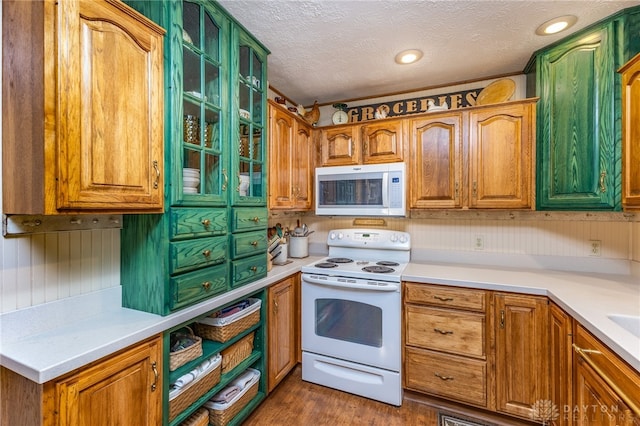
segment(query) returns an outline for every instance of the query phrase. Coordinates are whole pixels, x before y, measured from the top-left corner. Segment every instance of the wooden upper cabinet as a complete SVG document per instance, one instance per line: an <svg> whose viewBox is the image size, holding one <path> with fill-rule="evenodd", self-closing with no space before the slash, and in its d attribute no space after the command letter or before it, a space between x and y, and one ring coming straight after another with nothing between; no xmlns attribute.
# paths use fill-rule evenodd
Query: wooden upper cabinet
<svg viewBox="0 0 640 426"><path fill-rule="evenodd" d="M426 114L409 120L410 142L408 160L411 178L409 207L413 209L433 208L444 209L466 208L489 209L533 209L533 152L535 144L535 105L537 97L495 105L469 108L464 110Z"/></svg>
<svg viewBox="0 0 640 426"><path fill-rule="evenodd" d="M269 102L270 123L269 144L269 208L273 210L284 209L309 210L312 206L313 166L314 146L311 127L280 107Z"/></svg>
<svg viewBox="0 0 640 426"><path fill-rule="evenodd" d="M621 69L623 90L622 113L623 140L622 151L623 158L622 165L622 201L623 209L627 211L640 211L640 127L637 123L640 123L640 54L638 54Z"/></svg>
<svg viewBox="0 0 640 426"><path fill-rule="evenodd" d="M470 189L469 208L532 208L532 157L535 123L534 103L516 103L484 109L473 110L469 112L469 185Z"/></svg>
<svg viewBox="0 0 640 426"><path fill-rule="evenodd" d="M410 182L409 191L410 195L409 204L410 208L458 208L462 206L462 141L462 113L445 113L413 119L409 123L411 142L409 153Z"/></svg>
<svg viewBox="0 0 640 426"><path fill-rule="evenodd" d="M161 212L163 205L163 116L163 29L119 1L113 0L90 1L63 0L59 1L3 1L3 209L6 214L42 214L108 212Z"/></svg>
<svg viewBox="0 0 640 426"><path fill-rule="evenodd" d="M362 163L367 164L380 163L399 162L403 162L403 148L406 130L405 131L406 120L397 119L395 120L387 120L380 122L373 122L370 124L366 124L361 127L362 147Z"/></svg>
<svg viewBox="0 0 640 426"><path fill-rule="evenodd" d="M321 130L320 137L321 152L320 165L323 166L353 165L360 163L361 151L359 126L355 125L347 125L343 126L328 127Z"/></svg>

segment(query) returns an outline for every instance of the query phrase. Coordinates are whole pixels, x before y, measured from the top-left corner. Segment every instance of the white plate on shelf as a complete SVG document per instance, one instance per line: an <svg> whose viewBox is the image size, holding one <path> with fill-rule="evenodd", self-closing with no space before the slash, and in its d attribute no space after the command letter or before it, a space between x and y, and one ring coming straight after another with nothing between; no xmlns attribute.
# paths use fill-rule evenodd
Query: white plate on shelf
<svg viewBox="0 0 640 426"><path fill-rule="evenodd" d="M200 171L199 169L191 168L183 168L183 177L187 177L198 178L199 180L200 175Z"/></svg>

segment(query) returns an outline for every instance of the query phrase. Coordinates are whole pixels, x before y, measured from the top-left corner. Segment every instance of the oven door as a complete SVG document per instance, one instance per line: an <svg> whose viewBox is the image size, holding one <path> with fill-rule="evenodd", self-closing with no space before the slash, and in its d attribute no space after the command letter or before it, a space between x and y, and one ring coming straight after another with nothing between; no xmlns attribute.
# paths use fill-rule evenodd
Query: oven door
<svg viewBox="0 0 640 426"><path fill-rule="evenodd" d="M400 283L394 283L383 287L367 284L372 281L320 276L309 274L302 274L302 347L304 351L355 362L396 372L400 372L401 360L401 306Z"/></svg>

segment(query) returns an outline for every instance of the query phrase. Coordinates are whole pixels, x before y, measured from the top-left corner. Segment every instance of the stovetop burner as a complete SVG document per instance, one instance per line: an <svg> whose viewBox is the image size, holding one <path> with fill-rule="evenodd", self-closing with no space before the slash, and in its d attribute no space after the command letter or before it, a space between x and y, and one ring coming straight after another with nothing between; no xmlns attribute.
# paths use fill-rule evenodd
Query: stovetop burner
<svg viewBox="0 0 640 426"><path fill-rule="evenodd" d="M336 258L332 258L326 259L326 262L329 262L338 264L345 263L349 263L353 262L353 259L342 257L338 257Z"/></svg>
<svg viewBox="0 0 640 426"><path fill-rule="evenodd" d="M374 265L370 266L366 266L361 269L366 272L377 273L390 273L395 271L394 269L386 266Z"/></svg>
<svg viewBox="0 0 640 426"><path fill-rule="evenodd" d="M337 263L329 262L322 262L314 265L315 267L325 269L338 267L338 265Z"/></svg>
<svg viewBox="0 0 640 426"><path fill-rule="evenodd" d="M382 266L389 266L387 267L395 266L399 266L399 263L391 261L380 261L375 264Z"/></svg>

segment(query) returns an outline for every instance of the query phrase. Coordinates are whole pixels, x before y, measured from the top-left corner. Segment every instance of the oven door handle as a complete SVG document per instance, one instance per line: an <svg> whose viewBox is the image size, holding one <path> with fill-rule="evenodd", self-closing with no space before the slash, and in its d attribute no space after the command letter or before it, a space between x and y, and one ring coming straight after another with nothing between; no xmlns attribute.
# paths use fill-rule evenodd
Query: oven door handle
<svg viewBox="0 0 640 426"><path fill-rule="evenodd" d="M319 279L305 275L304 274L301 281L322 286L327 286L350 289L357 289L369 291L384 292L391 292L398 291L398 285L394 283L387 283L384 285L367 284L358 282L341 282L333 280L325 280ZM368 281L372 283L377 281Z"/></svg>

